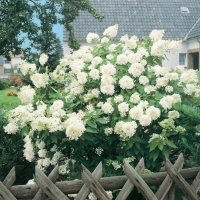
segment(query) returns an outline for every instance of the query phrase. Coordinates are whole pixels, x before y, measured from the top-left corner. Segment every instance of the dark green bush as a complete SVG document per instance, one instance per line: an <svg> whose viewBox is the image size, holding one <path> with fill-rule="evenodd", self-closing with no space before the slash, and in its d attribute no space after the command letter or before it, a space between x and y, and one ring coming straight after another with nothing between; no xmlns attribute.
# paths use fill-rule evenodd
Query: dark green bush
<svg viewBox="0 0 200 200"><path fill-rule="evenodd" d="M8 135L8 134L4 132L3 126L4 126L6 121L4 117L4 111L0 109L0 135L1 133L0 140L0 180L3 181L6 176L12 168L14 165L16 168L16 172L17 176L15 184L25 184L28 180L33 178L34 169L34 165L35 164L27 162L23 156L23 145L24 145L22 137L18 134L14 135Z"/></svg>
<svg viewBox="0 0 200 200"><path fill-rule="evenodd" d="M9 80L7 79L0 79L0 90L3 90L9 87Z"/></svg>

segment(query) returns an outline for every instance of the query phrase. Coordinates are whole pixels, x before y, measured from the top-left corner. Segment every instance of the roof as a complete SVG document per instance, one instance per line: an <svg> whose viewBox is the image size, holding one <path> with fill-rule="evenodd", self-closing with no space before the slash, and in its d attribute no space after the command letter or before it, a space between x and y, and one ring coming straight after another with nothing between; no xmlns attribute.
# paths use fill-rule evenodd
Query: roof
<svg viewBox="0 0 200 200"><path fill-rule="evenodd" d="M186 36L186 39L195 38L200 36L200 17L192 27L191 29Z"/></svg>
<svg viewBox="0 0 200 200"><path fill-rule="evenodd" d="M89 32L96 33L102 36L103 31L110 26L117 24L119 25L118 34L114 39L117 40L122 36L126 34L130 36L135 35L141 39L144 35L149 35L152 30L157 29L165 29L164 39L171 39L175 40L184 39L191 39L189 38L200 36L200 0L122 0L90 0L93 7L96 8L97 12L101 14L105 17L101 23L90 14L86 11L81 11L79 16L73 23L75 31L76 38L80 41L85 41L86 37ZM188 8L189 12L181 12L181 7L185 7ZM67 38L66 32L64 35L65 42Z"/></svg>

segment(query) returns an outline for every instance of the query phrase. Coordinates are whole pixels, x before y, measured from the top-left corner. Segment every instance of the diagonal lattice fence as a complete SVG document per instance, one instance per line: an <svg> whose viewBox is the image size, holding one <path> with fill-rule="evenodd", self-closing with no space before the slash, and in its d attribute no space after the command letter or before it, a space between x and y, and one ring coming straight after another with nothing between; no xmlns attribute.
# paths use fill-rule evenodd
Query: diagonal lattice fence
<svg viewBox="0 0 200 200"><path fill-rule="evenodd" d="M56 182L59 176L58 165L51 172L48 177L38 168L35 169L36 183L38 184L13 186L16 178L15 168L13 167L3 182L0 182L0 200L44 200L48 199L57 200L69 200L68 194L77 194L74 200L83 200L87 198L90 192L93 192L97 199L102 200L110 200L110 198L106 192L106 190L112 190L121 189L115 200L126 200L134 187L138 188L141 193L146 200L175 200L175 195L177 186L185 195L184 200L200 200L200 198L197 193L200 188L200 167L182 169L184 161L183 155L180 154L174 165L166 158L165 163L164 172L160 172L148 174L143 174L144 168L144 158L141 159L134 169L129 163L125 161L124 166L125 176L107 177L102 178L102 163L100 163L92 173L84 166L82 164L82 180L70 181ZM154 193L149 186L159 185L158 190ZM193 180L192 185L188 184L187 180Z"/></svg>

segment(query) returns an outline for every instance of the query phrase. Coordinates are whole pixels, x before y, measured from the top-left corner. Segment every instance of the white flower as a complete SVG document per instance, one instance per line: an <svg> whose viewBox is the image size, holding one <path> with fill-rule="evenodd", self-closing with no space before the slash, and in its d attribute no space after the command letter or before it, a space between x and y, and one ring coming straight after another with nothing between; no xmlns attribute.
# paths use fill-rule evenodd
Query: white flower
<svg viewBox="0 0 200 200"><path fill-rule="evenodd" d="M34 152L33 147L31 141L32 141L30 137L27 135L24 139L23 141L25 142L24 148L25 147L24 151L24 155L27 161L28 160L30 163L34 158Z"/></svg>
<svg viewBox="0 0 200 200"><path fill-rule="evenodd" d="M110 84L108 84L104 83L106 84L101 84L100 87L100 89L103 94L112 95L114 94L115 90L115 89L114 85Z"/></svg>
<svg viewBox="0 0 200 200"><path fill-rule="evenodd" d="M158 77L160 78L156 78L156 87L157 89L163 87L167 86L168 82L168 79L164 77Z"/></svg>
<svg viewBox="0 0 200 200"><path fill-rule="evenodd" d="M111 44L108 48L108 49L111 53L114 52L117 46L116 44Z"/></svg>
<svg viewBox="0 0 200 200"><path fill-rule="evenodd" d="M101 108L105 114L111 114L114 110L113 106L109 103L108 102L104 103L101 107Z"/></svg>
<svg viewBox="0 0 200 200"><path fill-rule="evenodd" d="M132 89L135 85L133 79L129 76L125 75L127 76L123 76L119 81L120 87L123 89Z"/></svg>
<svg viewBox="0 0 200 200"><path fill-rule="evenodd" d="M87 81L87 75L88 77L87 73L83 72L79 72L77 75L78 82L81 84L85 84Z"/></svg>
<svg viewBox="0 0 200 200"><path fill-rule="evenodd" d="M175 111L169 111L168 113L168 117L173 119L178 118L179 118L180 115L179 112L174 110Z"/></svg>
<svg viewBox="0 0 200 200"><path fill-rule="evenodd" d="M116 67L113 65L109 63L109 64L104 65L100 66L100 70L103 75L107 75L111 76L115 74L116 72Z"/></svg>
<svg viewBox="0 0 200 200"><path fill-rule="evenodd" d="M144 70L144 66L142 64L138 63L133 63L128 70L129 73L134 77L139 77Z"/></svg>
<svg viewBox="0 0 200 200"><path fill-rule="evenodd" d="M48 167L51 163L51 162L50 158L44 158L43 161L43 165L44 167Z"/></svg>
<svg viewBox="0 0 200 200"><path fill-rule="evenodd" d="M128 61L128 59L126 55L125 54L121 54L117 56L117 57L116 63L119 65L126 65Z"/></svg>
<svg viewBox="0 0 200 200"><path fill-rule="evenodd" d="M140 101L140 97L139 93L135 92L137 93L132 94L130 98L130 102L136 104Z"/></svg>
<svg viewBox="0 0 200 200"><path fill-rule="evenodd" d="M47 55L44 53L43 53L40 55L39 62L42 66L46 63L48 59L48 55Z"/></svg>
<svg viewBox="0 0 200 200"><path fill-rule="evenodd" d="M144 87L144 91L148 94L150 94L152 92L156 91L156 87L152 85L149 85Z"/></svg>
<svg viewBox="0 0 200 200"><path fill-rule="evenodd" d="M186 84L186 87L184 89L184 93L188 95L190 95L194 94L197 88L197 85L195 84Z"/></svg>
<svg viewBox="0 0 200 200"><path fill-rule="evenodd" d="M173 103L175 103L175 98L174 100L173 96L167 95L168 96L164 96L161 100L160 98L160 102L159 102L161 105L165 110L173 108L172 107Z"/></svg>
<svg viewBox="0 0 200 200"><path fill-rule="evenodd" d="M103 59L101 57L97 56L93 58L92 61L92 65L95 66L96 66L102 63Z"/></svg>
<svg viewBox="0 0 200 200"><path fill-rule="evenodd" d="M103 150L101 147L99 147L95 149L95 153L99 156L102 154Z"/></svg>
<svg viewBox="0 0 200 200"><path fill-rule="evenodd" d="M104 37L101 39L101 43L108 43L109 42L109 38L108 37Z"/></svg>
<svg viewBox="0 0 200 200"><path fill-rule="evenodd" d="M38 152L38 156L41 158L45 158L47 153L47 150L45 149L40 149Z"/></svg>
<svg viewBox="0 0 200 200"><path fill-rule="evenodd" d="M180 49L182 45L182 40L178 40L178 41L173 40L171 41L170 42L168 46L168 50L169 48L170 53L177 53Z"/></svg>
<svg viewBox="0 0 200 200"><path fill-rule="evenodd" d="M47 83L48 85L49 79L49 75L45 73L44 74L36 73L32 75L31 76L30 78L31 80L35 86L37 88L46 87Z"/></svg>
<svg viewBox="0 0 200 200"><path fill-rule="evenodd" d="M164 30L153 30L150 34L149 36L151 40L154 40L152 41L156 42L162 38L164 34Z"/></svg>
<svg viewBox="0 0 200 200"><path fill-rule="evenodd" d="M44 149L45 148L45 144L44 141L41 141L41 142L37 144L37 147L40 149Z"/></svg>
<svg viewBox="0 0 200 200"><path fill-rule="evenodd" d="M88 34L86 38L87 43L91 43L94 42L95 43L99 41L99 39L100 39L98 34L92 33L88 33Z"/></svg>
<svg viewBox="0 0 200 200"><path fill-rule="evenodd" d="M49 117L51 118L47 118L46 127L49 131L51 133L58 131L62 131L63 130L63 126L62 126L60 118L56 117Z"/></svg>
<svg viewBox="0 0 200 200"><path fill-rule="evenodd" d="M90 53L83 53L82 58L83 62L88 63L92 61L93 57L94 56Z"/></svg>
<svg viewBox="0 0 200 200"><path fill-rule="evenodd" d="M108 27L103 33L103 35L109 37L107 38L112 38L116 36L118 31L118 24L116 24L116 25Z"/></svg>
<svg viewBox="0 0 200 200"><path fill-rule="evenodd" d="M34 73L37 69L35 64L26 63L25 61L25 63L18 66L18 68L22 71L20 72L24 75L27 75L28 72Z"/></svg>
<svg viewBox="0 0 200 200"><path fill-rule="evenodd" d="M139 120L140 118L143 114L143 110L141 106L136 106L132 108L131 108L129 112L129 114L132 119Z"/></svg>
<svg viewBox="0 0 200 200"><path fill-rule="evenodd" d="M99 71L100 70L94 69L93 69L89 72L89 76L94 80L98 80L100 78Z"/></svg>
<svg viewBox="0 0 200 200"><path fill-rule="evenodd" d="M125 41L125 45L130 49L135 49L137 46L137 41L138 40L130 39Z"/></svg>
<svg viewBox="0 0 200 200"><path fill-rule="evenodd" d="M151 106L146 109L146 114L151 117L152 120L155 120L160 117L161 112L160 109L153 106Z"/></svg>
<svg viewBox="0 0 200 200"><path fill-rule="evenodd" d="M113 59L113 55L112 54L108 54L107 56L106 54L106 58L109 60L112 60Z"/></svg>
<svg viewBox="0 0 200 200"><path fill-rule="evenodd" d="M192 69L190 69L186 71L181 74L180 78L180 82L189 83L198 83L198 80L197 71Z"/></svg>
<svg viewBox="0 0 200 200"><path fill-rule="evenodd" d="M16 133L19 129L19 127L17 125L10 122L11 123L9 123L5 126L4 127L5 132L9 134L16 134Z"/></svg>
<svg viewBox="0 0 200 200"><path fill-rule="evenodd" d="M23 103L32 103L34 99L35 94L35 90L28 85L29 86L24 86L20 88L20 92L17 93L18 97L21 101Z"/></svg>
<svg viewBox="0 0 200 200"><path fill-rule="evenodd" d="M139 83L143 85L147 85L145 84L149 83L149 79L145 76L140 76L139 79Z"/></svg>
<svg viewBox="0 0 200 200"><path fill-rule="evenodd" d="M169 71L168 68L162 67L158 65L156 65L152 67L148 70L153 70L156 76L157 77L161 76L165 76L168 72Z"/></svg>
<svg viewBox="0 0 200 200"><path fill-rule="evenodd" d="M125 43L128 39L129 41L129 37L127 33L126 35L125 35L120 38L120 42L123 43Z"/></svg>
<svg viewBox="0 0 200 200"><path fill-rule="evenodd" d="M104 132L107 136L108 135L113 133L113 128L107 128L109 127L105 128Z"/></svg>
<svg viewBox="0 0 200 200"><path fill-rule="evenodd" d="M171 86L166 86L165 89L165 91L169 93L173 92L173 87Z"/></svg>
<svg viewBox="0 0 200 200"><path fill-rule="evenodd" d="M169 41L167 40L159 40L153 44L151 48L151 55L154 56L163 56L166 51L168 48Z"/></svg>
<svg viewBox="0 0 200 200"><path fill-rule="evenodd" d="M132 122L124 122L122 126L123 135L120 135L125 138L129 137L129 138L133 136L134 135L136 131L137 125L135 121L130 121Z"/></svg>
<svg viewBox="0 0 200 200"><path fill-rule="evenodd" d="M115 96L114 99L115 103L118 103L123 101L124 99L122 95L117 95L119 96Z"/></svg>
<svg viewBox="0 0 200 200"><path fill-rule="evenodd" d="M129 104L125 102L123 102L119 104L118 107L119 112L128 112L129 110Z"/></svg>
<svg viewBox="0 0 200 200"><path fill-rule="evenodd" d="M151 124L151 120L152 121L150 116L148 115L142 115L139 119L140 124L143 126L148 126Z"/></svg>

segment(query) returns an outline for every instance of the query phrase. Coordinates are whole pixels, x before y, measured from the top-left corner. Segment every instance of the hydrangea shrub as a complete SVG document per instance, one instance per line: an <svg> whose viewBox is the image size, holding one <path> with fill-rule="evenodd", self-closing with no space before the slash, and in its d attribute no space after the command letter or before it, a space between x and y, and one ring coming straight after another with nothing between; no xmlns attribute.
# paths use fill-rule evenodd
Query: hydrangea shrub
<svg viewBox="0 0 200 200"><path fill-rule="evenodd" d="M18 94L22 104L9 112L7 115L9 122L4 128L8 134L22 134L24 138L24 155L28 161L36 161L38 167L44 170L50 166L55 165L61 160L60 169L61 174L71 174L76 168L72 166L82 163L90 169L94 169L100 161L102 161L106 175L113 175L122 173L123 159L127 160L134 166L141 157L145 158L146 167L152 170L159 167L165 156L170 157L181 151L192 153L190 147L198 149L198 138L199 120L191 110L191 104L193 109L198 109L200 92L198 72L192 69L185 71L181 65L171 70L161 67L165 52L175 53L180 47L181 41L162 40L164 30L155 30L141 40L134 36L130 37L126 35L122 36L118 43L111 41L117 35L118 25L114 25L105 30L101 39L97 34L89 33L86 39L88 43L94 43L94 46L85 46L61 59L60 63L53 72L49 72L47 67L45 73L40 73L34 64L26 63L20 66L22 74L29 77L33 85L22 86ZM44 67L49 58L42 53L40 60ZM192 141L191 145L186 145Z"/></svg>

